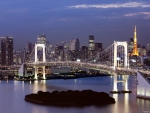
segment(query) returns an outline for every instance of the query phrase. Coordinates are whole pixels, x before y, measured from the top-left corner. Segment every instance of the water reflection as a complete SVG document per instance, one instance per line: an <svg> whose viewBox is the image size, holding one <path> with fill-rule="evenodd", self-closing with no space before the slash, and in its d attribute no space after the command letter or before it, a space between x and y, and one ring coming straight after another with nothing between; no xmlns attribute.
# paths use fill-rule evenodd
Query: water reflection
<svg viewBox="0 0 150 113"><path fill-rule="evenodd" d="M22 81L22 88L24 91L24 81Z"/></svg>
<svg viewBox="0 0 150 113"><path fill-rule="evenodd" d="M38 81L34 81L34 83L32 87L34 89L31 89L35 92L32 93L37 93L37 92L39 89L39 85Z"/></svg>
<svg viewBox="0 0 150 113"><path fill-rule="evenodd" d="M36 107L35 105L32 109L31 113L50 113L50 112L44 109L39 109L37 108L41 106L38 105Z"/></svg>
<svg viewBox="0 0 150 113"><path fill-rule="evenodd" d="M32 93L37 93L37 91L42 90L43 91L47 91L46 84L46 80L43 80L39 81L34 81L33 84L29 85L32 86L33 89L31 90L35 91Z"/></svg>
<svg viewBox="0 0 150 113"><path fill-rule="evenodd" d="M111 79L113 78L112 74L111 77L110 75Z"/></svg>
<svg viewBox="0 0 150 113"><path fill-rule="evenodd" d="M150 113L150 100L143 99L139 98L137 98L137 101L138 107L139 105L143 112L145 112Z"/></svg>
<svg viewBox="0 0 150 113"><path fill-rule="evenodd" d="M127 94L124 94L124 103L125 113L129 113L129 93L125 93Z"/></svg>
<svg viewBox="0 0 150 113"><path fill-rule="evenodd" d="M75 90L75 89L79 90L90 89L100 92L101 91L105 92L109 92L113 87L113 78L109 77L100 77L75 79L63 80L50 80L44 81L46 80L38 81L25 81L27 82L19 81L7 81L0 81L0 113L51 113L80 113L144 113L144 111L150 111L150 100L148 100L140 99L136 98L136 89L135 85L136 81L135 77L131 76L129 78L129 89L133 92L130 94L116 94L110 95L115 99L116 103L114 104L107 105L98 107L93 106L83 107L85 108L67 107L63 107L65 108L59 107L49 106L45 106L29 103L24 101L24 97L26 94L35 93L40 90L45 91L50 91L57 90L62 91L70 89ZM120 85L119 87L118 85L118 89L122 89L122 85ZM9 110L8 108L9 105Z"/></svg>
<svg viewBox="0 0 150 113"><path fill-rule="evenodd" d="M113 98L114 98L116 102L114 106L114 113L118 113L118 94L113 94Z"/></svg>
<svg viewBox="0 0 150 113"><path fill-rule="evenodd" d="M148 100L144 100L146 101L145 105L146 103L146 110L149 110L150 113L150 101Z"/></svg>

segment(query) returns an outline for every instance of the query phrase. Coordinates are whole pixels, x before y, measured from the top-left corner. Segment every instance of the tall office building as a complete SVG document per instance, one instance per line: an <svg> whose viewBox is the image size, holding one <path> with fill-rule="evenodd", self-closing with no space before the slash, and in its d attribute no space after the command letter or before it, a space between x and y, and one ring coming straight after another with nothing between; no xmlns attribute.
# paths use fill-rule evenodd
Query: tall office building
<svg viewBox="0 0 150 113"><path fill-rule="evenodd" d="M71 39L70 44L70 50L73 51L78 51L80 48L80 43L78 38L76 39Z"/></svg>
<svg viewBox="0 0 150 113"><path fill-rule="evenodd" d="M142 46L141 50L140 51L140 56L146 56L147 55L147 51L145 46Z"/></svg>
<svg viewBox="0 0 150 113"><path fill-rule="evenodd" d="M50 54L51 50L51 46L53 46L48 42L50 41L46 41L46 53L49 54Z"/></svg>
<svg viewBox="0 0 150 113"><path fill-rule="evenodd" d="M133 38L130 38L130 40L128 44L128 52L130 56L133 50L134 43Z"/></svg>
<svg viewBox="0 0 150 113"><path fill-rule="evenodd" d="M89 37L89 50L95 50L94 37L95 36L91 35Z"/></svg>
<svg viewBox="0 0 150 113"><path fill-rule="evenodd" d="M38 35L37 38L37 43L40 44L45 44L46 47L46 38L45 34L40 34L42 35Z"/></svg>
<svg viewBox="0 0 150 113"><path fill-rule="evenodd" d="M86 61L84 60L88 59L88 47L86 46L82 46L80 50L81 56L81 61Z"/></svg>
<svg viewBox="0 0 150 113"><path fill-rule="evenodd" d="M149 52L150 48L150 44L147 44L147 48L146 48Z"/></svg>
<svg viewBox="0 0 150 113"><path fill-rule="evenodd" d="M69 50L70 43L68 42L66 42L62 45L64 46L64 50Z"/></svg>
<svg viewBox="0 0 150 113"><path fill-rule="evenodd" d="M21 50L14 50L13 54L14 52L13 57L13 64L18 64L16 65L22 64L21 54Z"/></svg>
<svg viewBox="0 0 150 113"><path fill-rule="evenodd" d="M55 56L58 60L63 61L64 59L64 51L62 50L64 50L63 46L59 46L59 45L55 47Z"/></svg>
<svg viewBox="0 0 150 113"><path fill-rule="evenodd" d="M147 44L147 55L150 56L150 44Z"/></svg>
<svg viewBox="0 0 150 113"><path fill-rule="evenodd" d="M1 37L1 65L12 65L13 61L13 37Z"/></svg>
<svg viewBox="0 0 150 113"><path fill-rule="evenodd" d="M95 51L100 52L102 51L103 45L102 43L95 43Z"/></svg>
<svg viewBox="0 0 150 113"><path fill-rule="evenodd" d="M26 46L26 50L30 55L33 49L33 44L31 42L27 42Z"/></svg>

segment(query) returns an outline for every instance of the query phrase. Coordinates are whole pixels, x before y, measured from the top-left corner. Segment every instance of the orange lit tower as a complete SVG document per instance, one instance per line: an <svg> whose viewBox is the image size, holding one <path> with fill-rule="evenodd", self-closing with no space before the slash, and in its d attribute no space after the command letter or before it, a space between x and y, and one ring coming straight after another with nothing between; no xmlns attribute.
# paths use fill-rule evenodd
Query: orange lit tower
<svg viewBox="0 0 150 113"><path fill-rule="evenodd" d="M131 56L139 56L137 45L137 41L136 32L136 26L135 24L134 35L134 43L133 50Z"/></svg>

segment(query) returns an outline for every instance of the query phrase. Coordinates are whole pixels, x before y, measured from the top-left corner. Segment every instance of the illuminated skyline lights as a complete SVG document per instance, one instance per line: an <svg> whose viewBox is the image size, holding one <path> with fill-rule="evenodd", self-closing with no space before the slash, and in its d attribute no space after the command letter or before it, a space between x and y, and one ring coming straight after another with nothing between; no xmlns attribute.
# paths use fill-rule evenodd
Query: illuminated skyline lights
<svg viewBox="0 0 150 113"><path fill-rule="evenodd" d="M134 43L133 50L131 56L139 56L137 45L137 41L136 32L136 26L135 24L134 35Z"/></svg>

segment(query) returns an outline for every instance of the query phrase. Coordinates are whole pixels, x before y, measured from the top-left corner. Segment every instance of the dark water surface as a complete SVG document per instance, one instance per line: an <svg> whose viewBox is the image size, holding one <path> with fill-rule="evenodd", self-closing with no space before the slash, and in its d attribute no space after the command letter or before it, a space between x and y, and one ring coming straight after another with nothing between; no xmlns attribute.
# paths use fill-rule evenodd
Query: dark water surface
<svg viewBox="0 0 150 113"><path fill-rule="evenodd" d="M63 107L47 106L39 105L31 103L24 101L24 97L26 94L35 93L40 90L45 91L52 91L57 90L61 91L66 90L78 90L91 89L100 92L106 92L108 93L113 87L113 77L109 76L105 77L95 77L87 78L71 79L65 80L61 79L57 80L37 81L32 82L16 81L0 81L0 113L150 113L150 100L138 99L136 97L136 77L132 76L129 77L129 89L133 92L130 94L110 94L115 98L116 102L117 103L113 104L102 106L90 106L78 108L79 107ZM123 84L122 83L118 83L118 89L122 89L123 88Z"/></svg>

